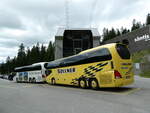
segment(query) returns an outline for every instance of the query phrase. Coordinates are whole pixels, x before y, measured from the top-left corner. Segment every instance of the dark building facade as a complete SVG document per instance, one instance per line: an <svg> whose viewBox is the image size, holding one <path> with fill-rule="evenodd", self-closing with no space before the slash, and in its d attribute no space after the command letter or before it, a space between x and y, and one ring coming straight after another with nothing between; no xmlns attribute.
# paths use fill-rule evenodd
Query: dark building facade
<svg viewBox="0 0 150 113"><path fill-rule="evenodd" d="M118 43L122 43L127 44L131 53L132 53L143 50L148 49L150 49L150 26L146 26L146 27L141 28L128 33L117 37L115 38L104 42L104 44L117 42Z"/></svg>
<svg viewBox="0 0 150 113"><path fill-rule="evenodd" d="M80 29L71 29L59 28L55 36L55 59L58 59L69 56L74 55L84 50L99 46L99 45L103 45L101 44L100 43L100 36L98 31L96 28L86 29L78 28ZM103 44L114 43L122 43L127 44L131 53L132 53L147 49L150 49L150 25L133 31L123 35L119 36L107 41L103 42Z"/></svg>
<svg viewBox="0 0 150 113"><path fill-rule="evenodd" d="M75 29L70 29L60 28L60 30L59 28L55 37L55 59L57 59L69 56L74 55L84 50L92 48L100 45L100 36L98 30L94 28L88 29L81 29L83 28Z"/></svg>

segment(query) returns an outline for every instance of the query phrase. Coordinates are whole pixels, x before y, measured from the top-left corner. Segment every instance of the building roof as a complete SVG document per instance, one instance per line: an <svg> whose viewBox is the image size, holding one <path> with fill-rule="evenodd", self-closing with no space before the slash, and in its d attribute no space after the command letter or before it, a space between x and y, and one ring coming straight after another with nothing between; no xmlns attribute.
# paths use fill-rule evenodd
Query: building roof
<svg viewBox="0 0 150 113"><path fill-rule="evenodd" d="M59 28L57 31L56 36L55 34L56 38L58 35L59 37L62 36L63 37L65 30L91 30L93 37L100 37L100 35L97 28L68 28L70 29L63 28Z"/></svg>

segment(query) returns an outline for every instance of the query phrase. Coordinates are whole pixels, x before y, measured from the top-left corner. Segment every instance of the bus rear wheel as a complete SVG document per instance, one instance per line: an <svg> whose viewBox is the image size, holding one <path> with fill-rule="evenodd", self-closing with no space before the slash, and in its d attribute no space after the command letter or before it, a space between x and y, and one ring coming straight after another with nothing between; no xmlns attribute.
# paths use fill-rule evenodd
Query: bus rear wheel
<svg viewBox="0 0 150 113"><path fill-rule="evenodd" d="M30 77L29 79L29 83L32 83L32 79Z"/></svg>
<svg viewBox="0 0 150 113"><path fill-rule="evenodd" d="M99 87L99 85L97 79L91 79L90 82L90 87L93 89L98 89Z"/></svg>
<svg viewBox="0 0 150 113"><path fill-rule="evenodd" d="M80 80L79 81L79 87L84 89L88 87L87 86L86 80L82 79Z"/></svg>

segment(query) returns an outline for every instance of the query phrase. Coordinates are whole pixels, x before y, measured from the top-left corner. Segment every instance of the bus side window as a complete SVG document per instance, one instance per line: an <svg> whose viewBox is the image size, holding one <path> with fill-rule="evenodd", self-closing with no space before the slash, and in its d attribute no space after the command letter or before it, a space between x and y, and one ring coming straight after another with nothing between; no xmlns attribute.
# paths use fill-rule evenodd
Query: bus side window
<svg viewBox="0 0 150 113"><path fill-rule="evenodd" d="M111 54L107 48L103 48L101 49L87 53L89 54L87 59L88 61L86 62L95 62L102 61L111 60L112 58Z"/></svg>
<svg viewBox="0 0 150 113"><path fill-rule="evenodd" d="M52 71L50 70L46 70L45 72L46 76L50 75Z"/></svg>

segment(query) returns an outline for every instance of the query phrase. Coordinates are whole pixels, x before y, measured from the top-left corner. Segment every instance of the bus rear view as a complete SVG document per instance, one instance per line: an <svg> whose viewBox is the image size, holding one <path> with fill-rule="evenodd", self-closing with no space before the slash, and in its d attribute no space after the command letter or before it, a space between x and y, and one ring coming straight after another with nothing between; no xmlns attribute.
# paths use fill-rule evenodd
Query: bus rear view
<svg viewBox="0 0 150 113"><path fill-rule="evenodd" d="M133 66L133 65L130 53L126 45L120 44L116 44L114 53L111 54L113 54L113 58L112 65L114 65L114 80L116 88L118 86L123 86L131 84L134 82Z"/></svg>

